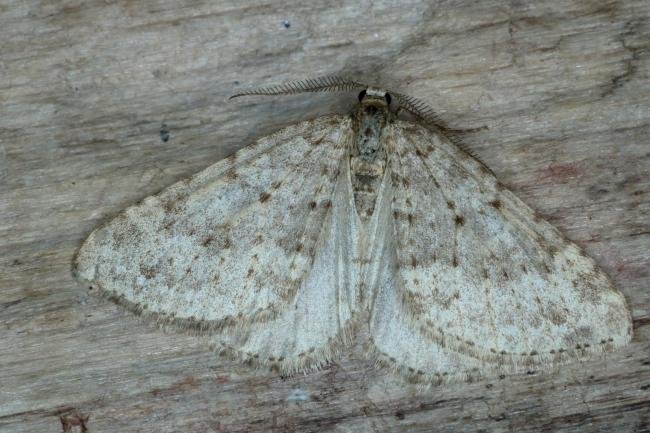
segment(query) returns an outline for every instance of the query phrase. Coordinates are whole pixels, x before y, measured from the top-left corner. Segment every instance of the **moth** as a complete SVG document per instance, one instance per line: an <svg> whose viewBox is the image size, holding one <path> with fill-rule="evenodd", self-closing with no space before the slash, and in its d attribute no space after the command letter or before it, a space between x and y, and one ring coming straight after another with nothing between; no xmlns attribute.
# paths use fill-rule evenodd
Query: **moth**
<svg viewBox="0 0 650 433"><path fill-rule="evenodd" d="M437 382L522 372L610 350L628 343L633 333L630 313L623 295L585 253L500 184L490 170L455 144L435 122L433 110L412 96L386 91L340 77L325 77L244 92L234 96L291 94L301 92L360 90L359 103L350 115L329 115L295 124L263 138L202 171L129 208L91 234L79 250L75 263L77 275L126 308L181 330L192 330L205 336L215 348L286 373L317 368L339 356L360 329L368 336L364 347L369 357L419 382ZM418 122L401 121L391 107L395 104L419 118Z"/></svg>

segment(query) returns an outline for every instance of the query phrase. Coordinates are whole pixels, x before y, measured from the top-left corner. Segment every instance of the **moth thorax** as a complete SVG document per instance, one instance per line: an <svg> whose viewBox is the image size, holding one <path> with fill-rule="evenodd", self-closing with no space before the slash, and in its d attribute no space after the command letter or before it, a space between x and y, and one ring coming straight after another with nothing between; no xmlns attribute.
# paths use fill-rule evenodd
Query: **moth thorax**
<svg viewBox="0 0 650 433"><path fill-rule="evenodd" d="M370 96L366 96L361 102L355 114L354 123L357 154L365 160L370 161L374 160L377 156L381 149L382 135L389 114L386 102L383 98L378 98Z"/></svg>

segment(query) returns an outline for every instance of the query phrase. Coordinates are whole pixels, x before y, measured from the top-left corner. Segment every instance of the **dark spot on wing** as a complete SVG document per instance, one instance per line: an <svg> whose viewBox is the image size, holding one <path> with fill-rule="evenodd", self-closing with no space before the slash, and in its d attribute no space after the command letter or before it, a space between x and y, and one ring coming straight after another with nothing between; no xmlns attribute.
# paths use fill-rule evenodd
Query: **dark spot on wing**
<svg viewBox="0 0 650 433"><path fill-rule="evenodd" d="M146 279L150 279L154 277L156 273L156 269L154 267L146 266L142 264L140 266L140 272Z"/></svg>
<svg viewBox="0 0 650 433"><path fill-rule="evenodd" d="M271 185L271 186L273 189L277 189L281 186L282 182L283 181L274 181Z"/></svg>
<svg viewBox="0 0 650 433"><path fill-rule="evenodd" d="M295 249L296 252L300 252L303 248L303 244L301 243L297 243Z"/></svg>
<svg viewBox="0 0 650 433"><path fill-rule="evenodd" d="M452 261L452 265L453 267L457 267L458 265L458 259L456 253L454 253L453 256Z"/></svg>
<svg viewBox="0 0 650 433"><path fill-rule="evenodd" d="M249 268L247 272L247 278L253 277L252 276L254 272L255 271L251 268Z"/></svg>
<svg viewBox="0 0 650 433"><path fill-rule="evenodd" d="M226 172L226 178L230 180L236 180L238 177L239 176L236 170L235 169L231 169Z"/></svg>
<svg viewBox="0 0 650 433"><path fill-rule="evenodd" d="M411 265L413 268L417 267L417 261L414 255L411 255Z"/></svg>
<svg viewBox="0 0 650 433"><path fill-rule="evenodd" d="M413 225L415 219L414 215L409 213L407 217L408 219L409 225Z"/></svg>
<svg viewBox="0 0 650 433"><path fill-rule="evenodd" d="M271 194L267 192L262 192L259 197L259 201L262 203L264 203L269 200L269 199L271 196Z"/></svg>
<svg viewBox="0 0 650 433"><path fill-rule="evenodd" d="M492 201L490 201L490 205L496 209L500 209L502 205L500 200L496 199Z"/></svg>
<svg viewBox="0 0 650 433"><path fill-rule="evenodd" d="M502 274L505 279L509 279L509 276L506 270L504 269L502 272Z"/></svg>
<svg viewBox="0 0 650 433"><path fill-rule="evenodd" d="M310 209L314 209L316 206L317 205L315 201L310 201L308 205Z"/></svg>
<svg viewBox="0 0 650 433"><path fill-rule="evenodd" d="M459 215L458 214L455 218L455 222L456 226L463 226L465 222L465 220L463 216Z"/></svg>
<svg viewBox="0 0 650 433"><path fill-rule="evenodd" d="M455 203L453 201L449 200L448 202L447 200L447 207L450 209L455 209Z"/></svg>
<svg viewBox="0 0 650 433"><path fill-rule="evenodd" d="M328 199L323 202L323 206L327 209L329 209L332 205L332 204L331 200Z"/></svg>
<svg viewBox="0 0 650 433"><path fill-rule="evenodd" d="M204 247L209 245L212 241L213 243L214 238L212 235L208 235L203 239L202 244Z"/></svg>

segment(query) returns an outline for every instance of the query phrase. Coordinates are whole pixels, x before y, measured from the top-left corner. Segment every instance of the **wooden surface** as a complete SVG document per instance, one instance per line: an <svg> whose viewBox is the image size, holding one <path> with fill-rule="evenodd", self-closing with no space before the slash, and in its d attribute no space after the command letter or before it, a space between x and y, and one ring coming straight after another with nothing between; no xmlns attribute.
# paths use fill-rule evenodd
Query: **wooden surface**
<svg viewBox="0 0 650 433"><path fill-rule="evenodd" d="M0 432L432 432L569 432L650 431L650 23L649 1L493 1L315 2L270 0L265 3L193 1L4 1L0 2L0 392ZM92 229L125 207L222 158L257 138L299 120L332 112L345 113L354 103L357 95L333 94L226 101L229 95L244 88L328 74L342 74L419 97L435 107L449 127L465 131L463 140L512 190L591 254L616 282L629 301L636 325L633 343L621 351L587 362L565 366L550 374L538 373L493 381L441 386L423 392L364 361L358 345L344 358L320 372L288 378L249 368L215 355L197 338L163 332L97 297L74 280L69 269L74 252Z"/></svg>

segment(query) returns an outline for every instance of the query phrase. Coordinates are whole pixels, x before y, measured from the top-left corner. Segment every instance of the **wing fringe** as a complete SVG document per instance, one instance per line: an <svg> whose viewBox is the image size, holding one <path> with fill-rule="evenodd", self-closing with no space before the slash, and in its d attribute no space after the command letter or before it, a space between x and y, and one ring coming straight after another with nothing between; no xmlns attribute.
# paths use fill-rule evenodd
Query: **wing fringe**
<svg viewBox="0 0 650 433"><path fill-rule="evenodd" d="M381 351L371 339L364 346L364 351L368 359L374 363L375 368L382 370L387 370L392 373L400 376L409 383L418 385L424 391L436 386L452 383L469 383L481 380L501 379L505 376L547 374L556 371L565 365L580 362L600 360L605 359L607 354L622 346L612 344L593 346L581 349L574 349L557 355L539 355L522 357L513 363L485 363L481 369L476 367L463 370L446 372L442 371L424 371L415 369L401 363L388 354Z"/></svg>

